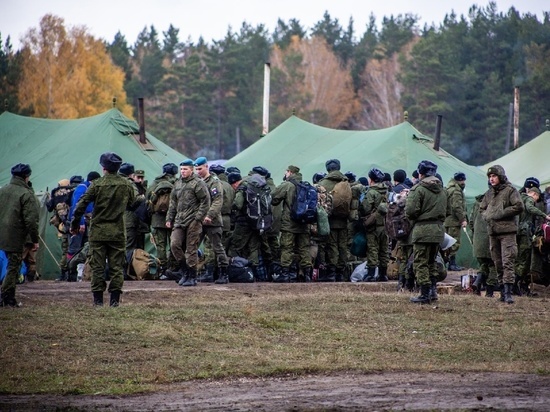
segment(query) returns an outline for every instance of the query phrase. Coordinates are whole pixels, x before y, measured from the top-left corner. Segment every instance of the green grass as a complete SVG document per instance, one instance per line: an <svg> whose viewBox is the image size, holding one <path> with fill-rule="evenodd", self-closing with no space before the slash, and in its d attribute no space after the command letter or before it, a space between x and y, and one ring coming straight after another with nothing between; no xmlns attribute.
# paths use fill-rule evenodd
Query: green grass
<svg viewBox="0 0 550 412"><path fill-rule="evenodd" d="M550 319L548 298L517 298L515 305L506 305L494 299L462 294L441 296L437 305L418 306L408 302L410 295L387 292L373 292L362 286L349 284L275 285L261 284L218 288L200 287L190 290L134 291L125 294L120 308L92 308L89 294L59 299L47 294L26 297L23 309L0 309L0 361L2 366L1 393L104 394L127 394L158 390L167 384L197 379L221 379L231 377L264 377L281 375L326 374L341 371L374 372L385 371L444 372L490 371L550 374L550 349L548 342Z"/></svg>

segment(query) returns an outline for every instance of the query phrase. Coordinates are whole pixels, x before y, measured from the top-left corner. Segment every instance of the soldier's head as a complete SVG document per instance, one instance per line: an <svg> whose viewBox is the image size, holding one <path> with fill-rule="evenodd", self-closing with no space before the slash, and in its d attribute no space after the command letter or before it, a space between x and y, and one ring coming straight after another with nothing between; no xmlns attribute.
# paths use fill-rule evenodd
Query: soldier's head
<svg viewBox="0 0 550 412"><path fill-rule="evenodd" d="M487 175L489 179L489 184L494 187L500 184L503 184L507 182L507 176L506 176L504 168L500 165L494 165L488 168Z"/></svg>
<svg viewBox="0 0 550 412"><path fill-rule="evenodd" d="M331 159L327 161L326 161L325 165L326 169L326 171L330 173L330 172L335 171L339 171L341 166L340 161L337 159Z"/></svg>
<svg viewBox="0 0 550 412"><path fill-rule="evenodd" d="M132 178L137 183L141 183L142 185L145 180L145 171L141 169L137 170L135 170L135 171Z"/></svg>
<svg viewBox="0 0 550 412"><path fill-rule="evenodd" d="M291 176L296 174L300 172L300 168L296 166L293 165L289 165L285 173L284 180L288 180Z"/></svg>
<svg viewBox="0 0 550 412"><path fill-rule="evenodd" d="M318 172L314 174L312 178L312 183L315 184L319 182L321 180L326 176L326 173L320 172Z"/></svg>
<svg viewBox="0 0 550 412"><path fill-rule="evenodd" d="M90 182L91 182L101 177L99 173L96 171L90 171L87 176L87 181Z"/></svg>
<svg viewBox="0 0 550 412"><path fill-rule="evenodd" d="M419 163L419 164L417 168L419 176L419 178L430 176L435 176L437 171L437 165L434 163L428 160L424 160Z"/></svg>
<svg viewBox="0 0 550 412"><path fill-rule="evenodd" d="M385 175L382 171L376 168L372 168L368 173L368 177L371 185L373 184L380 183L384 180Z"/></svg>
<svg viewBox="0 0 550 412"><path fill-rule="evenodd" d="M232 172L227 176L228 182L235 190L238 185L239 185L242 180L240 173L234 172Z"/></svg>
<svg viewBox="0 0 550 412"><path fill-rule="evenodd" d="M265 168L261 166L255 166L254 168L253 166L251 173L249 174L258 174L261 176L266 177L269 173L269 171Z"/></svg>
<svg viewBox="0 0 550 412"><path fill-rule="evenodd" d="M119 172L119 174L126 177L133 178L135 171L134 165L130 163L125 162L120 165Z"/></svg>
<svg viewBox="0 0 550 412"><path fill-rule="evenodd" d="M541 196L541 192L539 188L537 187L533 187L528 189L527 190L527 195L531 197L532 197L535 202L538 202Z"/></svg>
<svg viewBox="0 0 550 412"><path fill-rule="evenodd" d="M352 183L356 181L356 176L353 172L349 171L347 171L344 175L348 178L348 182Z"/></svg>
<svg viewBox="0 0 550 412"><path fill-rule="evenodd" d="M104 172L112 174L116 174L121 166L122 162L122 158L115 153L111 152L106 152L101 155L99 163L103 168Z"/></svg>
<svg viewBox="0 0 550 412"><path fill-rule="evenodd" d="M24 179L29 178L32 172L31 168L28 164L24 164L20 163L11 168L11 172L12 176L15 176L20 177Z"/></svg>
<svg viewBox="0 0 550 412"><path fill-rule="evenodd" d="M462 188L465 187L466 181L466 177L465 173L461 172L458 172L454 174L453 178Z"/></svg>
<svg viewBox="0 0 550 412"><path fill-rule="evenodd" d="M540 189L540 180L535 177L529 177L525 180L523 188L529 189L535 187Z"/></svg>
<svg viewBox="0 0 550 412"><path fill-rule="evenodd" d="M224 174L225 172L226 171L224 166L216 164L214 164L209 167L209 171L216 174L217 175Z"/></svg>
<svg viewBox="0 0 550 412"><path fill-rule="evenodd" d="M190 177L193 174L194 170L194 164L193 160L189 159L186 159L180 163L180 174L183 179Z"/></svg>
<svg viewBox="0 0 550 412"><path fill-rule="evenodd" d="M177 175L178 171L178 168L176 164L172 163L168 163L164 165L162 171L164 175L169 175L173 176Z"/></svg>
<svg viewBox="0 0 550 412"><path fill-rule="evenodd" d="M209 176L209 168L208 164L207 159L206 157L200 157L195 160L194 164L196 173L202 178L205 178Z"/></svg>
<svg viewBox="0 0 550 412"><path fill-rule="evenodd" d="M405 179L407 178L407 174L405 170L401 169L398 169L394 171L393 176L393 180L395 184L400 184L404 183Z"/></svg>

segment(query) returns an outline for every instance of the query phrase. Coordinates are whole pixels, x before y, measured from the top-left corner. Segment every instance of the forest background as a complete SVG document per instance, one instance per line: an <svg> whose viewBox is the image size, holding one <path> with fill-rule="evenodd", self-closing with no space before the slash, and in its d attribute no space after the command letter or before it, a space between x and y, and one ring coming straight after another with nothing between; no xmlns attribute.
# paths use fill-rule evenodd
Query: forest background
<svg viewBox="0 0 550 412"><path fill-rule="evenodd" d="M543 133L550 110L550 12L544 12L542 21L530 12L522 15L513 7L506 12L497 12L496 4L491 2L487 7L472 6L467 16L449 13L439 25L418 26L418 18L411 14L384 17L379 24L372 15L363 33L357 32L352 18L345 26L326 12L312 28L304 28L297 19L279 20L272 34L262 25L252 26L244 22L238 31L228 30L224 38L207 43L201 38L196 42L180 40L180 29L171 25L161 33L153 26L145 27L132 45L120 31L110 43L94 38L85 27L67 27L64 20L54 15L45 15L37 28L30 28L22 40L21 48L14 51L9 34L0 33L0 95L3 110L32 117L66 119L91 116L106 111L115 96L119 110L137 119L137 98L144 98L146 129L172 147L189 157L206 156L210 159L228 159L261 138L262 124L264 65L268 61L271 66L270 104L270 130L293 114L312 123L331 128L349 130L368 130L386 128L402 122L406 110L410 122L424 134L433 136L437 115L443 115L442 146L467 164L480 165L500 157L510 150L510 112L515 86L520 89L520 145Z"/></svg>

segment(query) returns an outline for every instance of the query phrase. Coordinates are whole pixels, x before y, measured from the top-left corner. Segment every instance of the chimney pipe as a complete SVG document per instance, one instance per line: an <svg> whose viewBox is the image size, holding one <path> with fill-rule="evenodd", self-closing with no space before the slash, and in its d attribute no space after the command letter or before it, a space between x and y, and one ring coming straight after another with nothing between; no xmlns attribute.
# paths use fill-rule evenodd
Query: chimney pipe
<svg viewBox="0 0 550 412"><path fill-rule="evenodd" d="M440 147L441 133L442 115L437 115L436 126L434 143L434 147L433 147L435 151L439 151Z"/></svg>
<svg viewBox="0 0 550 412"><path fill-rule="evenodd" d="M146 144L145 130L144 109L144 99L142 98L138 98L138 104L139 126L139 140L141 144Z"/></svg>
<svg viewBox="0 0 550 412"><path fill-rule="evenodd" d="M514 87L514 149L517 149L519 146L519 101L520 95L519 90L519 86L515 86L517 87Z"/></svg>
<svg viewBox="0 0 550 412"><path fill-rule="evenodd" d="M261 136L265 136L269 131L269 108L270 86L270 63L266 62L264 66L264 85L263 108L263 127Z"/></svg>

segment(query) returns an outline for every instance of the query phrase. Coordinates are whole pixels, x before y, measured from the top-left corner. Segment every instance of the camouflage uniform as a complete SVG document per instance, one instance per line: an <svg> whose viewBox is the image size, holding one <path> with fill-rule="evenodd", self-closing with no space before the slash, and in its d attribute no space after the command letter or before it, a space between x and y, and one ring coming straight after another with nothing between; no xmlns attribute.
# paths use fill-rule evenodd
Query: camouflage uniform
<svg viewBox="0 0 550 412"><path fill-rule="evenodd" d="M25 181L23 177L14 175L9 183L0 189L0 228L0 250L5 251L8 261L8 266L6 275L2 283L0 305L7 305L16 306L15 294L17 281L23 256L23 252L29 240L34 244L38 244L39 240L38 224L39 220L39 205L33 190Z"/></svg>
<svg viewBox="0 0 550 412"><path fill-rule="evenodd" d="M462 223L467 221L467 214L466 203L464 193L464 184L454 179L451 179L448 184L446 189L447 193L447 203L448 213L444 223L445 230L447 234L455 239L457 241L450 248L448 252L449 260L449 269L452 270L457 267L455 261L455 257L460 247Z"/></svg>
<svg viewBox="0 0 550 412"><path fill-rule="evenodd" d="M126 242L124 220L123 216L127 208L131 207L135 201L135 188L126 178L113 173L108 173L94 181L80 199L75 209L72 224L72 232L78 232L80 219L84 214L89 203L94 202L94 208L91 220L89 237L90 251L90 265L92 273L91 286L92 292L102 294L107 288L105 277L106 267L106 260L108 265L110 281L108 289L112 297L114 292L120 294L124 283L123 269L125 262L125 246Z"/></svg>

